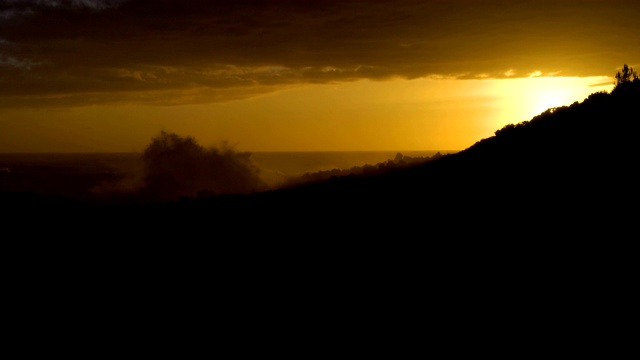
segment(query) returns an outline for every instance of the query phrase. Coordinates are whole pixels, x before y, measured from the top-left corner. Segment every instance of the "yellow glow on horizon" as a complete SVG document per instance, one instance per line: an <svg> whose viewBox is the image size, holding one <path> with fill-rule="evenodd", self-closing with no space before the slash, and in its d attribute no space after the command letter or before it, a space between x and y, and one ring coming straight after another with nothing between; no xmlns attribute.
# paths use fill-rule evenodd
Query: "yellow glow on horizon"
<svg viewBox="0 0 640 360"><path fill-rule="evenodd" d="M499 110L495 125L499 127L512 123L514 124L529 120L550 108L570 105L575 102L581 102L593 93L604 90L610 92L613 87L612 79L608 77L536 77L530 78L503 80L494 80L490 85L490 92L495 93L500 98L498 106ZM612 85L601 85L608 83Z"/></svg>
<svg viewBox="0 0 640 360"><path fill-rule="evenodd" d="M465 80L420 78L412 80L360 81L333 84L300 86L263 96L233 102L174 106L122 106L100 105L67 109L0 109L0 127L9 130L0 134L0 152L95 152L142 151L161 130L195 137L202 144L207 146L226 141L242 151L378 151L463 150L480 140L494 135L495 131L506 125L527 121L551 107L570 105L576 101L581 102L592 93L603 90L610 91L613 86L592 86L613 82L609 77L534 77L530 78Z"/></svg>

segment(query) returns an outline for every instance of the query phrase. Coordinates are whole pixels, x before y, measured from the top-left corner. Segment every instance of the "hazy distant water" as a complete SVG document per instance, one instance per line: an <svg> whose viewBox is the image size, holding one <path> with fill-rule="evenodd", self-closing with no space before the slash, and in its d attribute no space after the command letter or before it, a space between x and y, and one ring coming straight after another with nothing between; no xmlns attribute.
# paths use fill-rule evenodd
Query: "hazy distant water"
<svg viewBox="0 0 640 360"><path fill-rule="evenodd" d="M329 151L307 152L251 152L251 158L257 167L267 172L279 172L286 175L296 175L311 172L338 169L348 169L356 166L373 165L395 158L398 152L411 157L429 157L439 152L444 154L457 152L450 150L435 150L433 151ZM88 171L131 171L140 164L140 153L128 152L126 153L36 153L0 154L0 171L9 171L14 172L20 169L28 169L33 170L34 167L51 169L56 168L78 168Z"/></svg>
<svg viewBox="0 0 640 360"><path fill-rule="evenodd" d="M31 191L55 194L71 195L93 191L97 188L108 188L110 183L122 183L122 179L129 179L133 185L143 172L141 153L129 152L127 153L68 153L0 154L0 192L16 192ZM251 152L252 163L260 170L260 177L268 186L277 187L289 178L304 174L330 170L348 170L354 167L379 164L394 159L399 152L405 157L420 158L430 157L439 152L443 155L457 151L356 151L341 152L337 151L325 152ZM211 166L207 162L201 166ZM177 172L175 176L184 176Z"/></svg>

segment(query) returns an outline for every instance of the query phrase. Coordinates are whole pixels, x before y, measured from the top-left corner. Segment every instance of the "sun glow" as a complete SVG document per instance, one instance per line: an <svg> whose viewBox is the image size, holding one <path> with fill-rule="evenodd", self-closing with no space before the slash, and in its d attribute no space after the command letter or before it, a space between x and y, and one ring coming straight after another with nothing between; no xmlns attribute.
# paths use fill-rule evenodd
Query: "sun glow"
<svg viewBox="0 0 640 360"><path fill-rule="evenodd" d="M532 108L535 109L534 112L542 112L550 108L562 106L571 104L574 101L576 101L574 94L574 90L566 88L562 88L558 89L551 89L540 91L536 91L535 95L532 99Z"/></svg>
<svg viewBox="0 0 640 360"><path fill-rule="evenodd" d="M500 80L492 80L487 91L496 97L498 111L495 118L494 126L499 128L505 125L529 120L550 108L568 106L575 102L581 102L592 93L603 90L610 91L614 85L602 86L603 83L612 82L609 77L537 77L531 78Z"/></svg>
<svg viewBox="0 0 640 360"><path fill-rule="evenodd" d="M359 81L322 85L318 84L290 88L264 96L232 102L177 106L94 106L65 111L34 109L27 111L0 111L0 127L11 131L0 132L0 152L13 151L102 152L142 150L159 130L194 136L203 144L216 144L223 140L238 145L239 149L249 151L281 151L462 150L489 136L506 125L527 121L551 107L568 106L576 101L580 102L596 91L611 90L613 81L610 77L542 77L527 78L462 80L425 78L378 81Z"/></svg>

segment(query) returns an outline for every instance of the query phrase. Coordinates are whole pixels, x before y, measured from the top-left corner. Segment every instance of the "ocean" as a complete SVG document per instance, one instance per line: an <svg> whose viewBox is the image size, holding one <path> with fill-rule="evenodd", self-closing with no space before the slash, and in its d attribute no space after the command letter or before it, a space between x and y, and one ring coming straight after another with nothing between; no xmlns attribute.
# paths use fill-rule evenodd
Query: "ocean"
<svg viewBox="0 0 640 360"><path fill-rule="evenodd" d="M70 195L94 190L101 187L105 188L105 183L120 181L125 178L133 179L142 173L143 165L141 153L128 152L124 153L0 153L0 192L35 192L59 195ZM428 150L424 151L329 151L307 152L248 152L251 163L259 170L260 176L271 186L275 187L286 179L306 174L339 169L343 170L392 161L401 153L403 157L416 159L429 158L438 153L443 155L458 152L454 150Z"/></svg>

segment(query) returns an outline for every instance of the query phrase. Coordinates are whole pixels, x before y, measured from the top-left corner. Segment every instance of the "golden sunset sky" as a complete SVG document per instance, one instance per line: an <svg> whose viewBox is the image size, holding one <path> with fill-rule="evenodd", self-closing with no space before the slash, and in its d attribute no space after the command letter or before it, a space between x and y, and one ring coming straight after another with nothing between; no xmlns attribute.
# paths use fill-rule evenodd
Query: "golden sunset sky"
<svg viewBox="0 0 640 360"><path fill-rule="evenodd" d="M602 0L446 1L206 0L0 0L0 152L117 152L142 151L161 130L194 137L205 147L225 141L243 151L449 150L463 150L508 124L526 121L550 107L580 102L593 92L613 89L613 76L625 63L640 69L640 1Z"/></svg>

